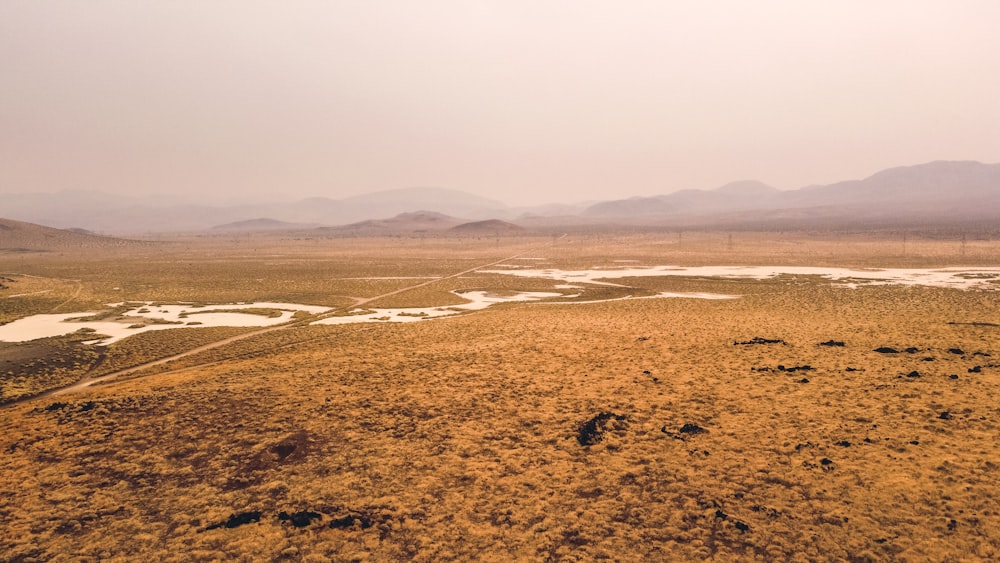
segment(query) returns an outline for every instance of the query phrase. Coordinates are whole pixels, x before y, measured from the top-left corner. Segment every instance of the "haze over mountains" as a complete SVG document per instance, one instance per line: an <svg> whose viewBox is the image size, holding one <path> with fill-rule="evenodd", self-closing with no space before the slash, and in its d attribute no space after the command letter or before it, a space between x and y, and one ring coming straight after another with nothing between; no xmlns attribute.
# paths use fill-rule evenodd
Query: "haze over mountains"
<svg viewBox="0 0 1000 563"><path fill-rule="evenodd" d="M606 225L672 227L832 226L838 224L874 224L920 222L1000 221L1000 165L966 161L938 161L925 164L884 170L864 179L783 191L755 181L736 181L712 190L684 190L661 196L614 199L588 204L561 203L538 207L510 207L501 202L456 190L440 188L413 188L383 191L338 200L320 197L268 204L206 205L188 202L112 196L93 192L65 192L54 194L19 194L4 196L0 208L1 217L61 228L80 228L114 234L213 230L223 231L303 230L324 226L364 234L394 231L445 230L474 221L501 220L527 228L551 228L570 225Z"/></svg>

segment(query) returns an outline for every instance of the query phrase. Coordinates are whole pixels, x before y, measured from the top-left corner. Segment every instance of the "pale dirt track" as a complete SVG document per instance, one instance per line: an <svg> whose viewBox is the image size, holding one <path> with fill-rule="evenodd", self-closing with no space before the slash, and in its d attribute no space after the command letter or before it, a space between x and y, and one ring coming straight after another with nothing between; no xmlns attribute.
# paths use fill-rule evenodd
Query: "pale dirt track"
<svg viewBox="0 0 1000 563"><path fill-rule="evenodd" d="M119 377L188 357L200 353L222 347L249 338L272 332L300 326L333 316L346 309L361 307L369 303L446 280L455 278L512 260L538 249L530 249L489 263L483 264L452 274L436 278L379 295L358 300L353 305L335 308L304 321L298 320L234 336L195 348L181 353L114 372L98 377L81 381L71 385L1 405L0 409L24 403L24 402L80 392L94 385L109 382ZM218 362L205 362L205 363L164 372L158 372L156 375L188 370L213 364ZM57 306L54 310L75 299L82 289L82 285L77 280L78 286L77 291L71 299ZM548 242L546 246L553 244Z"/></svg>

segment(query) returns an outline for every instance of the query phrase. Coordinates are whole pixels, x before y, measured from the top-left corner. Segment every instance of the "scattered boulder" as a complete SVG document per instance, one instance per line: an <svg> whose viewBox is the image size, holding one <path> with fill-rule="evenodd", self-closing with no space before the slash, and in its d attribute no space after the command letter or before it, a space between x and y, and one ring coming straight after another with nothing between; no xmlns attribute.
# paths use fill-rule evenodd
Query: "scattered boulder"
<svg viewBox="0 0 1000 563"><path fill-rule="evenodd" d="M899 351L893 348L889 347L879 347L874 350L875 352L885 354L895 354L899 353Z"/></svg>
<svg viewBox="0 0 1000 563"><path fill-rule="evenodd" d="M914 354L920 351L918 348L914 347L909 347L904 350L905 352L910 354Z"/></svg>
<svg viewBox="0 0 1000 563"><path fill-rule="evenodd" d="M333 529L342 529L354 527L355 523L358 523L362 529L369 529L374 523L370 516L363 514L349 514L349 515L331 520L329 527Z"/></svg>
<svg viewBox="0 0 1000 563"><path fill-rule="evenodd" d="M921 375L918 371L914 370L905 375L907 376L905 377L912 378L917 378L921 377Z"/></svg>
<svg viewBox="0 0 1000 563"><path fill-rule="evenodd" d="M968 373L981 373L982 369L982 367L978 365L968 369Z"/></svg>
<svg viewBox="0 0 1000 563"><path fill-rule="evenodd" d="M247 524L260 522L262 513L259 511L249 511L236 514L231 514L227 520L210 525L202 529L202 532L220 528L232 529Z"/></svg>
<svg viewBox="0 0 1000 563"><path fill-rule="evenodd" d="M963 355L966 353L960 348L949 348L948 351L949 353L957 355Z"/></svg>
<svg viewBox="0 0 1000 563"><path fill-rule="evenodd" d="M788 343L783 340L779 339L769 339L755 336L751 339L747 341L734 341L733 346L742 345L759 345L780 344L785 345Z"/></svg>
<svg viewBox="0 0 1000 563"><path fill-rule="evenodd" d="M944 411L939 414L938 418L944 420L950 420L954 417L953 416L949 411Z"/></svg>
<svg viewBox="0 0 1000 563"><path fill-rule="evenodd" d="M708 430L694 423L685 423L679 430L678 432L671 432L666 425L661 427L661 432L679 440L686 440L688 436L692 436L701 434L705 434L709 432ZM704 455L707 456L708 452L704 450Z"/></svg>
<svg viewBox="0 0 1000 563"><path fill-rule="evenodd" d="M614 422L624 422L628 419L626 415L620 415L610 412L602 412L591 419L581 424L578 429L577 439L580 444L584 446L588 446L596 444L603 440L603 434L609 429L609 425Z"/></svg>
<svg viewBox="0 0 1000 563"><path fill-rule="evenodd" d="M790 373L793 373L797 371L811 371L814 369L809 365L787 367L783 365L778 365L776 369L779 371Z"/></svg>
<svg viewBox="0 0 1000 563"><path fill-rule="evenodd" d="M322 515L316 512L310 511L301 511L290 514L282 510L277 516L280 521L289 523L296 527L305 527L311 524L315 520L322 519Z"/></svg>
<svg viewBox="0 0 1000 563"><path fill-rule="evenodd" d="M840 341L836 341L831 339L831 340L819 343L818 346L837 347L844 347L846 342Z"/></svg>
<svg viewBox="0 0 1000 563"><path fill-rule="evenodd" d="M705 429L696 424L690 423L686 423L680 428L679 432L683 434L695 435L708 433L708 430Z"/></svg>

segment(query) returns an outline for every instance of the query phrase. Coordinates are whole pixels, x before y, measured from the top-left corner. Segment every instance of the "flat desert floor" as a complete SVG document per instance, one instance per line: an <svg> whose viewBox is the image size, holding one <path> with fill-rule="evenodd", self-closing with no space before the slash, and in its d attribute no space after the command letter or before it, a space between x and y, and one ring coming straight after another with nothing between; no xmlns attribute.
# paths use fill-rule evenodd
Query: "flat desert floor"
<svg viewBox="0 0 1000 563"><path fill-rule="evenodd" d="M784 275L762 280L673 276L610 280L625 287L583 283L582 303L505 303L462 315L404 323L311 324L305 316L280 327L186 327L142 333L103 347L80 343L93 335L78 334L23 343L0 343L0 378L6 405L0 411L0 559L11 561L240 561L551 560L970 561L1000 559L1000 288L994 280L977 289L862 284L851 288L817 276ZM998 267L1000 241L883 236L758 233L662 233L528 238L284 240L277 236L170 240L132 249L0 254L0 323L40 313L94 312L120 302L304 303L346 312L349 307L451 307L463 302L452 290L565 292L564 281L487 273L505 267L577 269L654 266L765 265L870 268ZM736 299L636 298L661 292L728 294ZM103 375L116 377L71 393L30 397Z"/></svg>

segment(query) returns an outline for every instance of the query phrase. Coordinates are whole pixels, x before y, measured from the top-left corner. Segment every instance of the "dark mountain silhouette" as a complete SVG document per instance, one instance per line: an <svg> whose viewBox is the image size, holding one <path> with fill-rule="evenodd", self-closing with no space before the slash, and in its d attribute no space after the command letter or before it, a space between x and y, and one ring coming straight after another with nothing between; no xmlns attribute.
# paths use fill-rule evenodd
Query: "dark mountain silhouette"
<svg viewBox="0 0 1000 563"><path fill-rule="evenodd" d="M779 224L808 225L811 221L828 225L839 223L959 222L965 220L1000 219L1000 165L966 161L938 161L920 165L888 169L864 179L781 192L755 182L738 182L710 191L685 190L664 196L603 202L590 207L583 216L601 218L626 224L746 226L757 224Z"/></svg>
<svg viewBox="0 0 1000 563"><path fill-rule="evenodd" d="M350 234L360 236L365 235L374 236L407 233L437 232L446 230L465 221L445 214L428 211L411 212L401 213L391 218L367 220L337 227L324 227L318 230L334 234Z"/></svg>
<svg viewBox="0 0 1000 563"><path fill-rule="evenodd" d="M412 188L382 191L338 200L318 197L292 202L212 206L161 198L114 197L94 192L65 192L57 194L5 195L0 205L5 216L60 228L76 227L100 232L129 233L200 231L218 226L238 230L248 227L263 230L270 229L257 218L286 223L347 226L356 232L409 231L453 228L462 222L496 219L513 222L534 229L604 226L711 227L824 225L863 223L867 225L938 222L987 221L1000 219L1000 165L968 161L940 161L885 170L866 178L781 192L757 181L734 182L712 190L683 190L665 195L598 202L588 206L557 204L534 207L508 207L500 202L455 190L439 188ZM428 221L424 224L399 215L420 210L463 219L453 223Z"/></svg>
<svg viewBox="0 0 1000 563"><path fill-rule="evenodd" d="M583 211L583 216L600 217L624 217L716 213L744 209L764 208L782 192L757 181L742 181L730 183L711 191L687 189L667 195L651 197L639 197L623 200L600 202Z"/></svg>
<svg viewBox="0 0 1000 563"><path fill-rule="evenodd" d="M283 231L308 229L317 227L317 224L297 223L287 222L269 218L259 218L228 223L211 227L214 231L237 232Z"/></svg>
<svg viewBox="0 0 1000 563"><path fill-rule="evenodd" d="M490 219L481 221L469 222L454 226L449 230L454 233L471 234L491 235L496 234L508 234L525 231L523 227L506 221L495 219Z"/></svg>
<svg viewBox="0 0 1000 563"><path fill-rule="evenodd" d="M294 202L238 205L204 205L146 198L113 197L96 192L64 192L53 194L14 194L4 198L2 209L7 216L59 228L78 227L102 232L129 233L200 231L227 224L253 220L263 217L278 221L319 225L341 225L423 209L454 216L482 219L512 214L502 203L456 190L436 188L408 188L378 192L339 200L322 197L314 197Z"/></svg>

